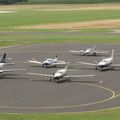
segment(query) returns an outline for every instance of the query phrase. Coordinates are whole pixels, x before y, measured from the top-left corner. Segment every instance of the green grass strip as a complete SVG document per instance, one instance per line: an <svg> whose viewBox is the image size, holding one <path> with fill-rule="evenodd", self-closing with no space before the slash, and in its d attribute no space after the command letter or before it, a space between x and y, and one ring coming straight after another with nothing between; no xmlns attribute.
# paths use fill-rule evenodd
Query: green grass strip
<svg viewBox="0 0 120 120"><path fill-rule="evenodd" d="M0 114L0 120L119 120L120 118L120 109L117 109L113 110L108 110L99 112L83 113L77 113L71 114L73 113L66 114L62 114L48 113L44 114L46 113L42 114L43 113L28 114Z"/></svg>

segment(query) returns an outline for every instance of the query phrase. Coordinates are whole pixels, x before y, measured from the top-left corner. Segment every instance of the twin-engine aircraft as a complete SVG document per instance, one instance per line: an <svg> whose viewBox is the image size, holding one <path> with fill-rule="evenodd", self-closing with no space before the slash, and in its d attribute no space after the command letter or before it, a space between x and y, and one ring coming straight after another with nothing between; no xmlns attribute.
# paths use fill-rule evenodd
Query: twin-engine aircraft
<svg viewBox="0 0 120 120"><path fill-rule="evenodd" d="M112 50L111 56L107 58L102 59L100 62L94 61L97 63L93 63L81 62L76 62L79 63L89 65L95 66L96 69L100 69L101 72L104 68L108 67L112 67L113 71L114 69L114 67L119 66L120 66L120 64L112 64L113 60L114 60L113 56L114 52L114 50Z"/></svg>
<svg viewBox="0 0 120 120"><path fill-rule="evenodd" d="M78 53L84 56L86 55L87 56L96 56L97 54L108 53L108 51L96 50L96 46L94 44L93 48L88 48L85 50L71 50L68 52L77 53Z"/></svg>
<svg viewBox="0 0 120 120"><path fill-rule="evenodd" d="M95 75L67 75L68 67L69 62L67 62L65 68L63 69L58 70L54 73L52 75L48 74L32 73L29 72L26 74L35 75L47 77L51 78L50 79L50 81L54 80L53 81L58 83L59 82L63 80L64 81L63 77L64 78L69 78L67 79L71 78L75 78L86 77L92 77Z"/></svg>
<svg viewBox="0 0 120 120"><path fill-rule="evenodd" d="M45 68L50 67L54 67L55 66L56 67L58 65L65 65L67 63L64 61L59 61L57 56L53 59L49 58L45 60L42 62L35 60L35 58L32 59L34 60L28 60L29 63L32 63L37 64L43 67L47 67Z"/></svg>
<svg viewBox="0 0 120 120"><path fill-rule="evenodd" d="M3 57L1 58L0 65L0 74L4 72L7 72L20 70L26 70L24 69L8 69L4 70L1 68L5 65L10 64L15 64L13 63L6 63L6 55L8 54L4 53Z"/></svg>

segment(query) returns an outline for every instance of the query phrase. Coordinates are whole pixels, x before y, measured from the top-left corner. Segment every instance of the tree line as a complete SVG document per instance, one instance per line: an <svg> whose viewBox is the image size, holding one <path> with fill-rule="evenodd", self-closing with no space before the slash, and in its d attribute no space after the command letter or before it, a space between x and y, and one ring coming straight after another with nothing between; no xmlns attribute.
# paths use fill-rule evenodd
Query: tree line
<svg viewBox="0 0 120 120"><path fill-rule="evenodd" d="M19 2L27 2L29 0L0 0L0 4L13 4Z"/></svg>
<svg viewBox="0 0 120 120"><path fill-rule="evenodd" d="M68 4L66 3L71 4L86 3L97 3L112 2L120 2L120 0L0 0L0 4L13 4L23 2L25 4Z"/></svg>

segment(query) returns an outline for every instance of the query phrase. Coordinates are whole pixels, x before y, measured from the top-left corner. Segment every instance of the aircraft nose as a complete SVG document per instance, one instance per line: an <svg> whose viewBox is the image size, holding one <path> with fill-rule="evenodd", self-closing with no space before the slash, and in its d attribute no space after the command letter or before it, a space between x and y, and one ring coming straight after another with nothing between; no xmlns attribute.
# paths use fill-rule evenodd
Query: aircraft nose
<svg viewBox="0 0 120 120"><path fill-rule="evenodd" d="M85 51L85 53L89 53L89 51Z"/></svg>
<svg viewBox="0 0 120 120"><path fill-rule="evenodd" d="M50 63L46 62L43 62L44 65L48 65Z"/></svg>
<svg viewBox="0 0 120 120"><path fill-rule="evenodd" d="M104 66L106 64L103 63L99 63L98 66Z"/></svg>
<svg viewBox="0 0 120 120"><path fill-rule="evenodd" d="M59 75L58 73L54 75L54 78L59 78L60 77L60 73Z"/></svg>
<svg viewBox="0 0 120 120"><path fill-rule="evenodd" d="M101 66L103 64L99 63L98 66Z"/></svg>

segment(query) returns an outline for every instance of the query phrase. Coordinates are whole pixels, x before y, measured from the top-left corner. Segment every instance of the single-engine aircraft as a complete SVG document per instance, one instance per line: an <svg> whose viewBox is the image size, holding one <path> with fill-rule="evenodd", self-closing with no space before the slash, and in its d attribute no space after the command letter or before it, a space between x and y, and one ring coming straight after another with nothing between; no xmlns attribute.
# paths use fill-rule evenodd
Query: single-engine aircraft
<svg viewBox="0 0 120 120"><path fill-rule="evenodd" d="M69 62L67 62L65 68L63 69L58 70L54 73L52 75L48 74L32 73L29 72L26 74L35 75L47 77L51 78L50 79L51 82L52 80L57 83L65 80L62 78L71 79L69 78L74 78L87 77L92 77L95 75L67 75L68 67ZM69 79L69 81L70 81L70 80Z"/></svg>
<svg viewBox="0 0 120 120"><path fill-rule="evenodd" d="M58 60L58 59L57 55L54 59L50 58L47 59L42 62L38 61L34 58L32 59L34 60L28 60L29 63L32 63L37 64L43 67L47 67L45 68L50 67L56 66L55 67L58 65L65 65L66 63L67 62L63 61Z"/></svg>
<svg viewBox="0 0 120 120"><path fill-rule="evenodd" d="M76 62L82 64L91 65L95 66L96 69L100 69L101 72L104 68L108 67L112 67L113 71L114 69L114 67L119 66L120 66L120 64L114 64L112 63L114 59L113 57L114 51L112 48L112 52L110 57L102 59L100 62L95 61L95 63L79 62Z"/></svg>
<svg viewBox="0 0 120 120"><path fill-rule="evenodd" d="M97 50L95 45L94 44L93 48L88 48L85 50L69 50L69 52L75 53L79 53L84 56L86 55L89 56L96 56L97 54L108 53L108 51Z"/></svg>
<svg viewBox="0 0 120 120"><path fill-rule="evenodd" d="M7 53L4 53L3 57L1 58L0 65L0 74L4 72L7 72L20 70L27 70L25 69L8 69L4 70L1 68L5 65L10 64L14 64L12 63L7 63L5 62Z"/></svg>
<svg viewBox="0 0 120 120"><path fill-rule="evenodd" d="M2 58L0 60L0 68L1 68L5 65L11 65L15 63L6 63L6 59L7 53L4 53Z"/></svg>

